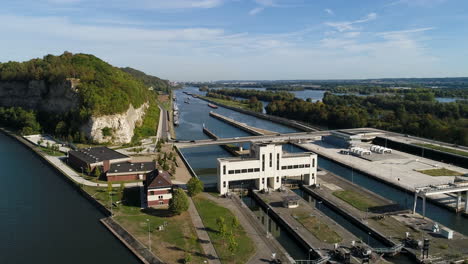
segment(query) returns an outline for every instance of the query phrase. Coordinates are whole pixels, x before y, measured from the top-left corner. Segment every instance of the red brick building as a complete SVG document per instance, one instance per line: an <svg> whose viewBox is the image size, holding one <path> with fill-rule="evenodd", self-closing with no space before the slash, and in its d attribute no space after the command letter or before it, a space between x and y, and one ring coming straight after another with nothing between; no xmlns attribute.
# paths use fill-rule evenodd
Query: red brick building
<svg viewBox="0 0 468 264"><path fill-rule="evenodd" d="M109 167L104 166L103 171L106 177L107 181L126 181L145 180L147 175L148 174L153 171L157 168L155 162L123 162L121 163L117 163L109 164Z"/></svg>
<svg viewBox="0 0 468 264"><path fill-rule="evenodd" d="M154 207L159 208L164 207L168 207L170 199L172 199L172 182L169 173L163 171L155 170L147 175L147 179L145 182L145 189L147 196L147 201L148 207Z"/></svg>

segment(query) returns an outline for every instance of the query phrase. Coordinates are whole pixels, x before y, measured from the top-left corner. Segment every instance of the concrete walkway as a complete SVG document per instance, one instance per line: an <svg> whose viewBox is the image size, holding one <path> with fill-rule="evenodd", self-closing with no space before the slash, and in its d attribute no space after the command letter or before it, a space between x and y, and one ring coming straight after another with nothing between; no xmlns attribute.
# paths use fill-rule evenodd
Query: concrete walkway
<svg viewBox="0 0 468 264"><path fill-rule="evenodd" d="M98 183L87 180L82 177L76 172L63 162L61 161L59 157L54 156L44 155L45 159L56 167L76 183L88 186L97 187L108 187L107 183ZM128 187L142 186L142 182L135 182L131 183L125 183L125 186ZM120 187L120 183L118 184L112 184L112 187Z"/></svg>
<svg viewBox="0 0 468 264"><path fill-rule="evenodd" d="M208 259L208 263L217 264L221 264L221 263L208 234L205 228L201 218L198 213L192 199L189 198L190 205L188 210L190 215L197 234L197 236L202 247L204 252Z"/></svg>

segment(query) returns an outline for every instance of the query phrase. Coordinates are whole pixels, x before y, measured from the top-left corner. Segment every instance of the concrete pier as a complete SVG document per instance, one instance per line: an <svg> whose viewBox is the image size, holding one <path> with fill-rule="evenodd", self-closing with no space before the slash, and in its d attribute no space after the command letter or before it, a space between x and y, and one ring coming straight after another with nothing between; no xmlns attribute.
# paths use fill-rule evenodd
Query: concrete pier
<svg viewBox="0 0 468 264"><path fill-rule="evenodd" d="M278 133L271 131L253 127L248 125L244 123L239 122L235 120L219 114L214 112L210 112L210 116L211 116L222 121L234 126L254 135L274 135Z"/></svg>
<svg viewBox="0 0 468 264"><path fill-rule="evenodd" d="M319 239L306 228L298 219L298 215L303 214L312 217L314 217L334 231L342 239L338 244L346 248L352 247L351 246L352 241L361 241L359 239L322 213L322 212L310 205L296 194L290 191L284 192L273 192L266 194L257 191L253 191L253 196L267 211L269 216L273 217L279 221L289 233L295 237L298 242L302 244L304 248L311 249L314 253L316 258L322 258L327 257L329 253L335 249L335 246L333 242L330 243ZM296 196L299 200L299 208L287 208L282 205L284 196Z"/></svg>

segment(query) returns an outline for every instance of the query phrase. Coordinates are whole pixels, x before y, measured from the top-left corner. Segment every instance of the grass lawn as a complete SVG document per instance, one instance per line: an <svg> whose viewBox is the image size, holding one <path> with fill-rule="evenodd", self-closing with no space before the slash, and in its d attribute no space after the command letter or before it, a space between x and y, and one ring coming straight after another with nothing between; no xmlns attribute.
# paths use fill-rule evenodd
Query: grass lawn
<svg viewBox="0 0 468 264"><path fill-rule="evenodd" d="M148 247L148 222L150 230L152 251L166 263L182 263L182 261L187 254L192 255L192 263L202 263L206 259L197 238L195 229L187 212L177 216L173 216L166 210L158 209L147 209L143 211L140 210L139 187L124 188L124 190L115 187L111 193L112 200L116 206L113 206L114 219L120 224L143 244ZM110 196L107 188L101 188L84 186L83 189L89 193L108 208L110 205ZM165 229L159 232L158 227L166 224Z"/></svg>
<svg viewBox="0 0 468 264"><path fill-rule="evenodd" d="M347 190L343 190L341 191L337 191L333 192L333 195L348 203L354 207L362 211L367 211L368 208L377 206L380 205L376 203L367 197L362 195L359 193L353 191Z"/></svg>
<svg viewBox="0 0 468 264"><path fill-rule="evenodd" d="M64 156L67 155L59 151L55 151L44 147L39 147L41 150L42 151L48 155L53 156Z"/></svg>
<svg viewBox="0 0 468 264"><path fill-rule="evenodd" d="M252 241L247 235L242 226L240 225L234 230L232 230L231 223L234 216L231 211L199 195L193 198L195 204L209 235L218 255L221 259L222 263L246 263L255 252L255 247ZM232 231L238 244L237 250L233 255L228 249L228 243L227 239L222 237L218 231L218 227L216 223L216 219L221 216L224 218L227 225L228 232Z"/></svg>
<svg viewBox="0 0 468 264"><path fill-rule="evenodd" d="M436 169L421 170L417 171L427 175L434 176L460 176L464 174L444 168L439 168L437 169Z"/></svg>
<svg viewBox="0 0 468 264"><path fill-rule="evenodd" d="M229 106L235 107L248 110L252 110L249 107L249 105L241 102L239 101L225 100L217 98L208 97L200 96L201 98L205 98L215 102Z"/></svg>
<svg viewBox="0 0 468 264"><path fill-rule="evenodd" d="M321 221L315 216L310 216L309 214L301 213L293 215L302 225L318 239L323 242L331 244L341 242L342 240L341 236L334 231L326 224Z"/></svg>
<svg viewBox="0 0 468 264"><path fill-rule="evenodd" d="M431 144L413 143L416 145L432 149L437 150L454 154L457 154L463 156L468 157L468 152L454 149L441 146Z"/></svg>

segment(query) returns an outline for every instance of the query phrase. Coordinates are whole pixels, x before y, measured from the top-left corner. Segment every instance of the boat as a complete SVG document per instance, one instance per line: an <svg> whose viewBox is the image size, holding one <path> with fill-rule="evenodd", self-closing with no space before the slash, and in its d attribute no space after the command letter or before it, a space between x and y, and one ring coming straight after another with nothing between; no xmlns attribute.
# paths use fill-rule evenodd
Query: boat
<svg viewBox="0 0 468 264"><path fill-rule="evenodd" d="M194 94L192 94L193 99L194 98L198 98L198 95Z"/></svg>
<svg viewBox="0 0 468 264"><path fill-rule="evenodd" d="M209 103L208 102L208 106L212 108L217 109L218 107L219 106Z"/></svg>
<svg viewBox="0 0 468 264"><path fill-rule="evenodd" d="M184 103L189 104L189 100L186 99L184 102Z"/></svg>

